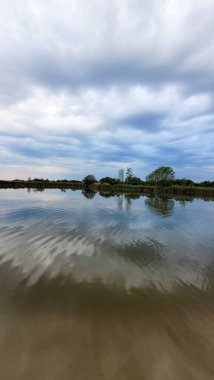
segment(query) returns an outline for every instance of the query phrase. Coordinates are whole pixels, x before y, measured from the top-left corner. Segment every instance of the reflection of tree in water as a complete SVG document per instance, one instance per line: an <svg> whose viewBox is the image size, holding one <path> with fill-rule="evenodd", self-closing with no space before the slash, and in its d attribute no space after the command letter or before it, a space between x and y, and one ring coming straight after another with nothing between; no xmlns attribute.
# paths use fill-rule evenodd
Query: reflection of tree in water
<svg viewBox="0 0 214 380"><path fill-rule="evenodd" d="M179 202L180 206L185 207L186 205L186 201L184 200L180 200Z"/></svg>
<svg viewBox="0 0 214 380"><path fill-rule="evenodd" d="M105 198L109 198L115 196L111 193L107 192L99 192L99 195Z"/></svg>
<svg viewBox="0 0 214 380"><path fill-rule="evenodd" d="M88 189L88 188L84 190L82 190L82 192L83 196L88 199L93 199L95 196L96 194L97 193L93 191Z"/></svg>
<svg viewBox="0 0 214 380"><path fill-rule="evenodd" d="M165 216L169 216L172 215L173 210L174 206L174 200L167 198L152 197L150 198L146 198L145 200L145 204L154 211Z"/></svg>
<svg viewBox="0 0 214 380"><path fill-rule="evenodd" d="M180 205L185 207L187 204L193 202L194 198L188 197L190 198L187 198L179 199L179 203Z"/></svg>
<svg viewBox="0 0 214 380"><path fill-rule="evenodd" d="M122 194L118 196L117 197L117 207L120 212L123 208L124 195Z"/></svg>
<svg viewBox="0 0 214 380"><path fill-rule="evenodd" d="M129 195L125 194L125 207L127 212L131 211L132 207L132 199Z"/></svg>
<svg viewBox="0 0 214 380"><path fill-rule="evenodd" d="M125 205L125 207L126 211L130 211L132 207L132 201L141 197L141 194L137 194L133 193L134 194L122 194L118 196L117 197L117 204L118 210L122 210L123 209L123 205Z"/></svg>
<svg viewBox="0 0 214 380"><path fill-rule="evenodd" d="M133 200L138 199L141 197L141 194L137 193L133 193L131 194L125 194L125 199L129 200Z"/></svg>
<svg viewBox="0 0 214 380"><path fill-rule="evenodd" d="M42 192L46 189L45 188L39 187L38 188L34 188L33 191L34 192Z"/></svg>

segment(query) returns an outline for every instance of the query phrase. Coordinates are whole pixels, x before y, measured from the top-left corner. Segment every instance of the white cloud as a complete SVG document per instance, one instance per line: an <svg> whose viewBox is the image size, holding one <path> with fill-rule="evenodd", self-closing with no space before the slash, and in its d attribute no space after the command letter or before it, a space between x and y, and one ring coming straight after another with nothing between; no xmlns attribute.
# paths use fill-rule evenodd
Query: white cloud
<svg viewBox="0 0 214 380"><path fill-rule="evenodd" d="M214 29L213 22L214 4L212 0L195 1L163 0L110 0L104 3L93 0L87 3L82 0L65 1L53 0L46 2L40 0L36 2L8 0L2 4L0 18L0 127L1 141L0 162L3 175L14 176L18 173L40 176L57 176L93 170L104 175L118 165L135 165L140 174L141 167L150 169L159 161L185 168L197 162L197 167L212 167L214 159L211 149L213 134L213 69L212 60L214 48L213 35ZM210 169L209 177L213 176Z"/></svg>

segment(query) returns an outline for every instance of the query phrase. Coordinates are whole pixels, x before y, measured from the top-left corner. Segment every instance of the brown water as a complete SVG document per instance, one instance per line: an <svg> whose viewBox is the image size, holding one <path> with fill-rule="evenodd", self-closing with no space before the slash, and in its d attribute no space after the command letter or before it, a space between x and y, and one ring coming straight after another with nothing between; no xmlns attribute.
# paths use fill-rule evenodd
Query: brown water
<svg viewBox="0 0 214 380"><path fill-rule="evenodd" d="M68 191L64 193L57 190L49 190L41 193L22 190L0 190L0 380L85 379L125 380L134 379L169 380L214 379L214 233L214 203L201 200L178 200L141 197L137 199L123 196L107 198L97 195Z"/></svg>

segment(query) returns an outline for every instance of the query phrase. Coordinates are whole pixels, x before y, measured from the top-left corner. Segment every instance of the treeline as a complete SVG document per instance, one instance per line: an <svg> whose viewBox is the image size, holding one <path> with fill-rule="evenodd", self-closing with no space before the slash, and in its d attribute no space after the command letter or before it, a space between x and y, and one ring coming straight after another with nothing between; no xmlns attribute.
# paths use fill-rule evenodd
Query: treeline
<svg viewBox="0 0 214 380"><path fill-rule="evenodd" d="M189 179L184 178L180 179L170 180L163 180L158 183L153 181L146 181L142 180L139 178L134 178L130 180L128 180L123 182L123 184L138 186L140 185L147 186L163 186L167 187L172 186L182 186L189 187L193 186L198 187L205 187L214 188L214 181L195 182ZM121 184L121 181L116 178L106 177L102 178L96 182L104 183L108 183L111 185L116 185Z"/></svg>
<svg viewBox="0 0 214 380"><path fill-rule="evenodd" d="M92 187L94 191L99 191L109 193L141 193L152 196L159 195L164 195L169 196L174 195L183 196L181 195L193 196L214 197L214 181L195 182L185 178L176 180L174 170L170 167L161 166L146 176L145 181L134 175L132 168L127 168L126 174L123 169L119 170L117 178L107 177L103 177L98 182L92 174L85 177L83 181L86 187Z"/></svg>
<svg viewBox="0 0 214 380"><path fill-rule="evenodd" d="M157 194L168 195L208 196L213 197L214 195L214 181L195 182L189 179L184 178L180 179L175 178L175 171L170 167L161 166L146 176L145 181L134 175L132 168L127 168L126 173L123 168L119 170L117 178L109 177L104 177L99 180L96 179L94 175L90 174L84 177L82 181L78 180L70 180L66 179L56 180L52 180L40 178L31 179L31 176L26 180L17 179L10 181L4 180L0 180L0 188L23 188L42 189L49 188L72 189L84 189L93 188L93 191L102 191L106 193L144 193L152 196Z"/></svg>
<svg viewBox="0 0 214 380"><path fill-rule="evenodd" d="M84 185L82 181L74 180L69 180L65 179L61 180L51 180L40 178L36 178L34 179L23 180L17 179L11 181L7 180L0 180L0 188L28 188L37 189L44 188L42 189L49 188L72 188L81 189L85 186Z"/></svg>
<svg viewBox="0 0 214 380"><path fill-rule="evenodd" d="M205 187L214 188L214 181L195 182L189 179L185 179L185 178L181 179L167 180L155 181L151 180L145 181L137 177L133 177L123 182L124 185L132 185L139 186L137 185L148 186L163 186L167 187L172 186L177 186L192 187L190 186L199 187ZM103 183L107 183L111 185L117 185L122 183L120 179L108 177L105 177L95 182Z"/></svg>
<svg viewBox="0 0 214 380"><path fill-rule="evenodd" d="M127 168L126 173L123 168L118 171L118 178L106 177L102 177L99 181L91 174L85 177L82 181L86 184L98 183L103 184L108 184L112 186L119 185L127 186L125 185L134 186L145 186L168 187L176 186L189 187L201 187L214 188L214 181L195 182L189 179L184 178L180 179L176 179L174 170L170 167L166 166L161 166L146 176L146 179L144 180L134 175L132 168Z"/></svg>
<svg viewBox="0 0 214 380"><path fill-rule="evenodd" d="M162 180L160 181L144 181L137 177L134 177L124 181L124 182L117 178L108 177L104 177L99 180L95 180L89 181L85 180L79 181L81 180L69 180L65 179L61 180L52 180L40 178L36 178L31 180L22 180L18 179L12 180L0 180L0 187L4 187L4 185L10 187L15 187L44 185L46 187L54 185L82 186L86 185L87 183L91 184L96 183L104 184L108 184L112 186L116 185L131 186L158 186L169 187L174 186L193 187L214 188L214 181L195 182L189 179Z"/></svg>

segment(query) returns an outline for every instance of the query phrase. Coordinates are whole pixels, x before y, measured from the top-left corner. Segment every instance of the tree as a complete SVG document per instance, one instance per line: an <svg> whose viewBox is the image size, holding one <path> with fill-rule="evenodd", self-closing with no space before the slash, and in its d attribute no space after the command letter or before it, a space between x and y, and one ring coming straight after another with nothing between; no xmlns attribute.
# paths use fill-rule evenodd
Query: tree
<svg viewBox="0 0 214 380"><path fill-rule="evenodd" d="M134 176L130 176L126 179L126 183L128 183L130 185L142 185L142 182L140 178L133 175Z"/></svg>
<svg viewBox="0 0 214 380"><path fill-rule="evenodd" d="M107 183L112 185L119 184L120 182L120 180L118 179L113 178L109 177L103 177L105 178L101 178L99 182L102 183Z"/></svg>
<svg viewBox="0 0 214 380"><path fill-rule="evenodd" d="M96 182L97 182L97 181L94 175L90 174L91 175L87 175L83 180L83 181L86 185L90 185Z"/></svg>
<svg viewBox="0 0 214 380"><path fill-rule="evenodd" d="M161 166L152 172L146 177L146 181L153 182L156 184L159 183L163 183L168 181L172 181L175 179L175 175L174 171L171 167L165 166Z"/></svg>
<svg viewBox="0 0 214 380"><path fill-rule="evenodd" d="M126 177L125 181L128 182L129 179L134 176L133 171L133 169L129 167L128 166L126 173Z"/></svg>
<svg viewBox="0 0 214 380"><path fill-rule="evenodd" d="M118 174L118 179L122 182L124 182L124 169L119 169Z"/></svg>
<svg viewBox="0 0 214 380"><path fill-rule="evenodd" d="M193 186L195 185L193 181L189 179L183 178L181 179L176 179L174 182L175 185L183 186L185 187L189 186Z"/></svg>

